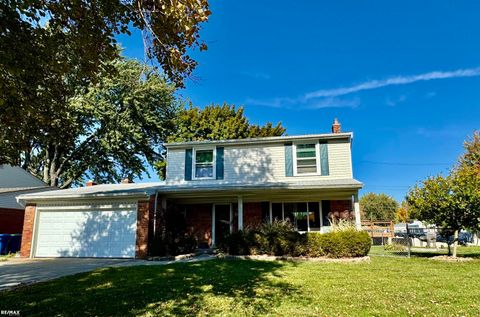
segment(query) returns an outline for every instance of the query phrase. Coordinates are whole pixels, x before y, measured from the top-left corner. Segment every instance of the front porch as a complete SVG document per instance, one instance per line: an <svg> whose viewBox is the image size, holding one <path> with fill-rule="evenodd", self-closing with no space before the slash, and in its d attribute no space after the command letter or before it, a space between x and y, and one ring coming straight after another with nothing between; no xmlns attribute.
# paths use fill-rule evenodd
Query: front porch
<svg viewBox="0 0 480 317"><path fill-rule="evenodd" d="M257 227L264 222L272 222L276 220L282 220L289 221L300 232L329 232L331 225L331 219L345 219L355 221L357 227L361 227L358 191L328 191L324 190L280 191L272 192L266 190L254 193L209 193L183 194L179 193L164 195L161 199L163 208L175 208L175 215L184 218L188 231L194 234L198 242L198 246L202 248L215 246L229 233Z"/></svg>

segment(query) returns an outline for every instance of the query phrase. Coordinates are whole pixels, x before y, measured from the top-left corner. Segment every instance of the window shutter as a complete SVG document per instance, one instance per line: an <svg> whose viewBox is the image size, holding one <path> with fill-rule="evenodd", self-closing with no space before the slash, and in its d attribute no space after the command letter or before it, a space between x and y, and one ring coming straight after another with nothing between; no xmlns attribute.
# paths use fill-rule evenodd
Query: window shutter
<svg viewBox="0 0 480 317"><path fill-rule="evenodd" d="M329 170L328 151L328 143L325 141L320 141L320 157L321 175L324 176L328 176L329 174Z"/></svg>
<svg viewBox="0 0 480 317"><path fill-rule="evenodd" d="M185 180L192 180L192 149L186 149L185 152Z"/></svg>
<svg viewBox="0 0 480 317"><path fill-rule="evenodd" d="M216 150L216 179L224 179L224 147L217 147Z"/></svg>
<svg viewBox="0 0 480 317"><path fill-rule="evenodd" d="M292 143L285 143L285 177L286 175L288 177L293 176L293 154Z"/></svg>

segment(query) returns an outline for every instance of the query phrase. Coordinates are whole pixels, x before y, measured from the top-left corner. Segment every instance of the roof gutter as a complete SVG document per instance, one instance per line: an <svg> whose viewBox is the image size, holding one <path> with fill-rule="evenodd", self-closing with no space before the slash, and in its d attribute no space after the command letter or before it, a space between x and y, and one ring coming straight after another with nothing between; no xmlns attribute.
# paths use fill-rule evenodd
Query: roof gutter
<svg viewBox="0 0 480 317"><path fill-rule="evenodd" d="M16 197L17 202L23 206L24 206L28 203L33 203L53 201L71 201L72 199L77 200L103 199L105 200L110 199L122 199L127 198L132 199L139 198L137 199L145 198L149 197L148 193L145 192L141 193L117 193L103 194L81 195L83 194L76 195L54 196L49 196L21 195Z"/></svg>

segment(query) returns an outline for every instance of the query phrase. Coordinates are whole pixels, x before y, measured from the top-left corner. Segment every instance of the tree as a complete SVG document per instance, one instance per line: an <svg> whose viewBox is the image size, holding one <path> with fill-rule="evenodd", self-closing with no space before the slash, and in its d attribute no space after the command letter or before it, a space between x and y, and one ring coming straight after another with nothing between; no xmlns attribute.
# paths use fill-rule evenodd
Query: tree
<svg viewBox="0 0 480 317"><path fill-rule="evenodd" d="M475 167L480 170L480 132L475 130L472 137L468 138L464 143L464 147L465 151L463 155L460 157L459 162L460 167Z"/></svg>
<svg viewBox="0 0 480 317"><path fill-rule="evenodd" d="M397 209L395 215L395 222L400 223L405 223L409 221L410 220L409 209L408 203L404 200L405 201L402 201L400 205Z"/></svg>
<svg viewBox="0 0 480 317"><path fill-rule="evenodd" d="M458 237L458 232L463 229L478 231L480 228L480 155L479 157L480 139L477 131L472 138L466 141L464 145L465 153L460 157L457 165L453 168L447 177L440 176L431 177L417 185L408 193L407 198L412 217L433 224L442 229L443 234L452 239L448 239L449 243L449 255L450 253L450 244L454 242L454 250L453 255L456 256L456 249Z"/></svg>
<svg viewBox="0 0 480 317"><path fill-rule="evenodd" d="M163 159L162 144L173 129L173 121L178 109L174 95L175 87L167 82L159 72L136 61L120 59L110 64L115 69L114 76L105 77L96 84L91 84L86 91L81 91L66 102L66 110L59 115L52 113L52 120L45 125L45 133L32 137L29 141L30 148L26 153L18 158L21 164L53 186L67 187L87 176L98 182L109 182L118 181L125 177L141 177L142 173L148 172L144 162L152 164Z"/></svg>
<svg viewBox="0 0 480 317"><path fill-rule="evenodd" d="M23 72L28 68L20 62L27 62L28 67L47 62L55 57L51 52L57 52L58 44L68 42L75 60L53 60L60 65L67 66L74 61L78 71L87 74L96 73L103 63L118 57L116 34L130 34L130 29L134 28L142 31L146 54L158 61L169 78L178 85L182 85L185 77L190 75L197 63L188 55L188 49L198 47L201 51L207 48L204 42L199 39L200 23L207 21L210 14L207 0L189 0L177 1L158 0L154 1L134 0L67 1L55 0L32 1L22 0L1 1L0 8L0 44L2 55L0 59L3 70L10 70L13 76L19 75L15 71ZM43 57L49 57L46 61Z"/></svg>
<svg viewBox="0 0 480 317"><path fill-rule="evenodd" d="M224 103L223 105L210 105L202 109L192 106L185 108L181 111L175 122L176 132L169 137L168 142L178 142L202 140L213 140L240 139L254 137L280 136L284 134L285 130L280 123L274 126L270 122L263 126L255 125L250 124L248 120L245 116L243 107L236 108L235 106Z"/></svg>
<svg viewBox="0 0 480 317"><path fill-rule="evenodd" d="M179 87L183 86L183 80L191 75L196 63L189 55L189 48L207 49L199 37L200 24L208 20L209 13L207 0L155 1L133 0L66 1L54 0L31 1L23 0L0 1L0 164L18 165L26 169L41 165L44 160L33 164L32 159L38 159L38 153L31 153L38 149L39 144L55 144L60 136L57 132L70 132L72 121L79 115L69 103L74 96L83 92L106 76L112 76L116 70L112 62L120 55L115 36L119 34L129 34L132 29L140 29L144 37L146 55L159 63L168 79ZM50 183L56 184L55 171L50 171L48 179Z"/></svg>
<svg viewBox="0 0 480 317"><path fill-rule="evenodd" d="M361 197L360 202L360 206L362 214L365 219L374 220L392 220L395 218L395 214L398 207L398 203L395 199L390 196L383 194L367 193Z"/></svg>
<svg viewBox="0 0 480 317"><path fill-rule="evenodd" d="M449 251L450 256L450 245L455 242L453 256L456 256L456 243L458 239L458 232L462 229L478 230L480 223L480 174L472 168L455 170L449 175L445 177L441 175L429 178L413 188L407 195L407 200L410 207L411 217L437 226L448 239Z"/></svg>

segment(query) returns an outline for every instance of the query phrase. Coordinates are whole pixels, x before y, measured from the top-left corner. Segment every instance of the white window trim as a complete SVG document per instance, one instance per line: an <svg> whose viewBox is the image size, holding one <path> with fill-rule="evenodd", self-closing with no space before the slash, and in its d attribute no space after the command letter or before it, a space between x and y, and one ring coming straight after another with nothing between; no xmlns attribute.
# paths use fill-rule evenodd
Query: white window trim
<svg viewBox="0 0 480 317"><path fill-rule="evenodd" d="M192 180L209 180L216 179L216 147L195 147L197 148L193 148L192 159ZM196 152L199 151L203 151L206 150L212 150L213 154L213 166L212 177L196 177Z"/></svg>
<svg viewBox="0 0 480 317"><path fill-rule="evenodd" d="M302 141L297 142L293 143L293 175L296 176L317 176L321 175L320 153L320 146L319 141L314 142ZM307 144L311 144L313 143L315 144L316 160L316 164L317 172L315 173L298 173L297 170L297 145Z"/></svg>

